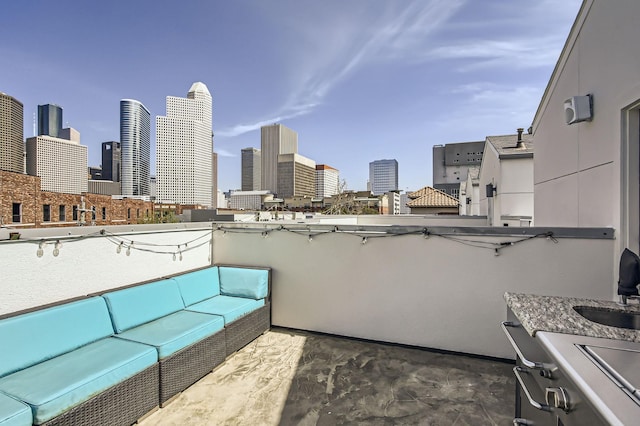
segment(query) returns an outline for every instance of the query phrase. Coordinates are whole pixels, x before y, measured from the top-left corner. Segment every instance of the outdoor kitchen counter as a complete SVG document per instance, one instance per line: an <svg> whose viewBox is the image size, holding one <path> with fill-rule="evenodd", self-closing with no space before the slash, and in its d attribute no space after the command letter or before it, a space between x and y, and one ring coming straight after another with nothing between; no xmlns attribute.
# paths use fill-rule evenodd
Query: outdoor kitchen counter
<svg viewBox="0 0 640 426"><path fill-rule="evenodd" d="M541 331L620 340L635 342L640 342L640 331L607 326L590 321L583 317L572 308L576 306L589 306L603 308L617 311L640 312L640 306L635 302L627 306L620 306L616 302L610 301L551 296L540 296L536 295L505 292L504 298L508 306L520 321L524 328L531 336L535 336L536 332Z"/></svg>

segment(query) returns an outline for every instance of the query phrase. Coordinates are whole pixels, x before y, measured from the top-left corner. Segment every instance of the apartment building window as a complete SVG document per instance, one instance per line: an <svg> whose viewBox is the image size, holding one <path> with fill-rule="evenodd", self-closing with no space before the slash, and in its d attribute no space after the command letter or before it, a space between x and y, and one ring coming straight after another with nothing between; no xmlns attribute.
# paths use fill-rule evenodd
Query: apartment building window
<svg viewBox="0 0 640 426"><path fill-rule="evenodd" d="M131 219L131 208L128 208L127 211L127 218L130 219Z"/></svg>
<svg viewBox="0 0 640 426"><path fill-rule="evenodd" d="M47 204L43 205L43 221L46 222L50 222L51 220L51 206Z"/></svg>
<svg viewBox="0 0 640 426"><path fill-rule="evenodd" d="M21 223L21 218L22 214L21 213L22 207L21 203L13 203L12 206L12 222L15 223Z"/></svg>
<svg viewBox="0 0 640 426"><path fill-rule="evenodd" d="M77 221L78 219L78 206L76 205L75 204L72 208L72 219L73 221Z"/></svg>
<svg viewBox="0 0 640 426"><path fill-rule="evenodd" d="M66 221L66 206L64 205L59 205L59 221L63 222Z"/></svg>
<svg viewBox="0 0 640 426"><path fill-rule="evenodd" d="M140 209L137 209L136 212L136 217L139 218L140 216Z"/></svg>
<svg viewBox="0 0 640 426"><path fill-rule="evenodd" d="M91 209L92 215L92 221L95 221L96 219L96 207L94 206L93 205Z"/></svg>
<svg viewBox="0 0 640 426"><path fill-rule="evenodd" d="M451 195L456 198L458 198L459 194L459 189L452 189L451 191Z"/></svg>
<svg viewBox="0 0 640 426"><path fill-rule="evenodd" d="M102 220L106 220L106 207L102 207Z"/></svg>

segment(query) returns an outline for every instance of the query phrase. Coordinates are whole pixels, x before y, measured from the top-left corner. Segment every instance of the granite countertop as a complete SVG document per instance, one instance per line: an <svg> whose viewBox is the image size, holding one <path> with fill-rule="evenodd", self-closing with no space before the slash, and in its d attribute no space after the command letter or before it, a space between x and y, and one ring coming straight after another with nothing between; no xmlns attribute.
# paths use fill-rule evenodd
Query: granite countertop
<svg viewBox="0 0 640 426"><path fill-rule="evenodd" d="M625 306L621 306L612 301L597 300L551 296L542 296L507 292L504 296L507 305L520 321L526 331L533 337L537 331L543 331L603 338L622 340L634 342L640 342L640 331L602 325L588 320L573 310L573 306L590 306L619 311L640 312L640 305L636 303Z"/></svg>

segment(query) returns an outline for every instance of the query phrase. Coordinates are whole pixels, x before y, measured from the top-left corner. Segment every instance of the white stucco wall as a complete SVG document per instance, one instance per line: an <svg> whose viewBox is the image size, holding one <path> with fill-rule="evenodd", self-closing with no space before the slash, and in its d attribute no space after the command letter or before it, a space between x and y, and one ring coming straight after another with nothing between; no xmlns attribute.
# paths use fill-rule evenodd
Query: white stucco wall
<svg viewBox="0 0 640 426"><path fill-rule="evenodd" d="M501 199L501 207L500 216L533 216L534 212L533 178L534 172L534 167L533 158L512 158L501 160L501 171L499 196Z"/></svg>
<svg viewBox="0 0 640 426"><path fill-rule="evenodd" d="M618 230L619 236L625 234L626 225L622 222L623 200L626 196L623 184L623 161L627 154L620 149L626 130L622 124L623 110L640 99L640 27L637 22L640 12L640 2L633 0L586 0L540 106L534 122L534 137L536 145L535 162L535 220L537 226L572 226L576 227L611 226ZM593 121L565 125L563 104L566 98L593 93L594 105ZM637 235L633 235L631 243L620 239L622 245L637 246ZM629 142L637 147L639 135L635 133ZM637 185L637 169L635 180Z"/></svg>
<svg viewBox="0 0 640 426"><path fill-rule="evenodd" d="M196 230L180 230L152 234L115 231L124 238L138 242L138 247L159 251L177 251L177 245L205 236L191 245L191 249L183 248L183 260L172 261L172 255L132 250L128 257L125 248L117 255L115 245L105 237L88 238L76 241L63 240L58 257L53 256L53 242L46 244L42 258L36 255L39 237L33 243L25 240L13 241L1 241L0 246L0 268L2 275L0 282L0 315L59 301L105 291L110 289L209 265L210 243L211 230L205 228ZM56 231L62 238L72 231L70 227L49 231L47 240L54 238ZM38 230L21 230L24 239ZM143 243L168 244L172 247L142 245ZM128 228L140 229L140 225ZM83 233L92 227L82 229Z"/></svg>

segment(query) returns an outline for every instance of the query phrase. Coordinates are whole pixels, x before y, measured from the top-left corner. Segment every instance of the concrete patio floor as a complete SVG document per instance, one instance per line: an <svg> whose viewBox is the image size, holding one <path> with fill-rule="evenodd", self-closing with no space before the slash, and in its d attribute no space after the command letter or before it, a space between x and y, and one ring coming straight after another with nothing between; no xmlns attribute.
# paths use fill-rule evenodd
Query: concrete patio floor
<svg viewBox="0 0 640 426"><path fill-rule="evenodd" d="M512 425L514 406L514 378L509 364L464 356L453 355L278 328L274 328L230 357L218 368L185 391L165 407L156 411L140 422L142 426L161 425L347 425Z"/></svg>

